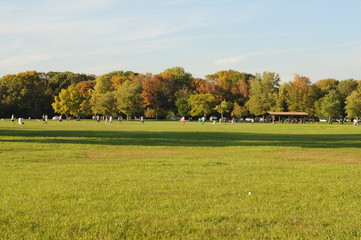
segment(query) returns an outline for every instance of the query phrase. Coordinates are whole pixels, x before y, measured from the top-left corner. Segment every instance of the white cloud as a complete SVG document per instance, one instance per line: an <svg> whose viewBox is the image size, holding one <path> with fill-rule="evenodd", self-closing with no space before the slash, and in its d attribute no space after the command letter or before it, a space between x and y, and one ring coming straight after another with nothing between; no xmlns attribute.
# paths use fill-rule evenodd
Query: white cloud
<svg viewBox="0 0 361 240"><path fill-rule="evenodd" d="M252 57L266 55L278 54L296 52L301 52L311 50L311 48L296 48L294 49L281 49L269 51L258 52L254 52L242 55L230 57L228 58L217 59L214 63L214 64L218 65L222 65L235 64L245 60L246 59Z"/></svg>
<svg viewBox="0 0 361 240"><path fill-rule="evenodd" d="M220 65L224 65L237 63L245 59L247 57L245 56L235 56L237 57L233 57L221 59L216 60L215 64Z"/></svg>
<svg viewBox="0 0 361 240"><path fill-rule="evenodd" d="M13 56L1 59L0 61L0 65L5 65L11 68L17 68L15 67L30 65L35 63L38 62L51 59L53 56L53 54L51 53L39 53L37 54L33 53L31 54L19 56Z"/></svg>
<svg viewBox="0 0 361 240"><path fill-rule="evenodd" d="M253 52L255 53L250 53L242 55L226 58L216 60L215 63L217 65L222 65L235 64L240 62L250 57L260 55L266 54L266 52L263 53L259 52Z"/></svg>

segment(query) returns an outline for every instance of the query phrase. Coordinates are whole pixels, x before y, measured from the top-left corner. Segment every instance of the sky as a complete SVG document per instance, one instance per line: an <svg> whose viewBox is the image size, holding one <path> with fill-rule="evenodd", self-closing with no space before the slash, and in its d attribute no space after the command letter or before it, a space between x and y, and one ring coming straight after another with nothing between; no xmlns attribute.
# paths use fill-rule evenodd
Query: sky
<svg viewBox="0 0 361 240"><path fill-rule="evenodd" d="M61 71L101 75L118 70L157 74L171 67L180 66L195 77L201 78L221 70L233 70L254 74L266 71L278 73L284 83L292 80L296 73L310 78L312 82L327 78L334 78L338 80L353 79L361 80L361 0L304 0L300 1L286 0L30 0L0 0L0 76L32 70L40 72Z"/></svg>

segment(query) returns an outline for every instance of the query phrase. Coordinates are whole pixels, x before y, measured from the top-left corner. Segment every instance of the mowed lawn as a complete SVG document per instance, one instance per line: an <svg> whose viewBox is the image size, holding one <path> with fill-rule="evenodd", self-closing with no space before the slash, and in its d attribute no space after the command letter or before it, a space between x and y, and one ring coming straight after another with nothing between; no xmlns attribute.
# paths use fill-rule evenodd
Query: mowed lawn
<svg viewBox="0 0 361 240"><path fill-rule="evenodd" d="M217 125L189 122L183 127L177 121L147 121L143 124L133 121L108 125L89 120L63 122L51 121L46 125L36 120L26 121L24 125L13 124L8 120L0 121L0 239L361 239L361 127L355 127L349 124L284 124L242 123Z"/></svg>

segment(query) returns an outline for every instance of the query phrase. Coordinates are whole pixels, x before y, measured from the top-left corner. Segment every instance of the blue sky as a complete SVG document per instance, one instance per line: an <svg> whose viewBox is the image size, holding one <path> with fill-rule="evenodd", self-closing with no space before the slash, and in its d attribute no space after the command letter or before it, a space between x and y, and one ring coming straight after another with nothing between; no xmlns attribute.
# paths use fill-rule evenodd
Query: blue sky
<svg viewBox="0 0 361 240"><path fill-rule="evenodd" d="M341 80L350 78L361 79L361 0L305 0L301 1L281 0L110 0L0 0L0 76L30 70L36 70L41 72L56 71L67 71L100 75L117 70L128 70L143 73L150 72L156 74L170 67L179 66L183 67L195 77L201 77L218 71L232 69L253 74L269 71L278 73L283 81L291 81L296 73L309 77L313 82L326 78L334 78Z"/></svg>

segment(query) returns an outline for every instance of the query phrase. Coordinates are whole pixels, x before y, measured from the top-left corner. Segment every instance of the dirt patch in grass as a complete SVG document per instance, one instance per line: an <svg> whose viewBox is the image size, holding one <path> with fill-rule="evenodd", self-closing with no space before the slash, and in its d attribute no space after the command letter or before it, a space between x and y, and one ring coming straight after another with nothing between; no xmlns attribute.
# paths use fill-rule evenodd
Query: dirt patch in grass
<svg viewBox="0 0 361 240"><path fill-rule="evenodd" d="M280 160L291 161L303 162L322 163L348 164L361 164L361 151L356 152L355 150L345 151L333 151L327 150L316 150L318 151L309 150L299 151L301 150L291 151L293 150L281 151L275 152L274 154L278 155Z"/></svg>

